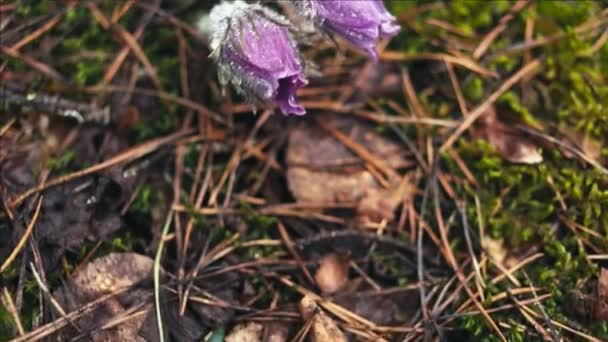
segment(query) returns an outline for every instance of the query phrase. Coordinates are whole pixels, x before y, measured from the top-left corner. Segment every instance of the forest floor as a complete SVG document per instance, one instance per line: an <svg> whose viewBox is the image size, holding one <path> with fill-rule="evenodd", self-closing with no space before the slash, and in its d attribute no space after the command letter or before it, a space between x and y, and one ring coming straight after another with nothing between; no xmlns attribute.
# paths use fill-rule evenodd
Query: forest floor
<svg viewBox="0 0 608 342"><path fill-rule="evenodd" d="M218 341L311 341L494 340L608 340L608 9L607 1L384 1L403 27L399 36L379 46L380 60L377 64L342 43L318 39L303 48L304 55L317 64L319 73L297 95L309 114L285 117L273 108L259 108L256 113L229 89L221 90L205 38L195 29L196 20L217 1L64 1L0 1L0 332L0 340L34 341L50 337L63 340ZM270 5L290 17L291 11L280 1Z"/></svg>

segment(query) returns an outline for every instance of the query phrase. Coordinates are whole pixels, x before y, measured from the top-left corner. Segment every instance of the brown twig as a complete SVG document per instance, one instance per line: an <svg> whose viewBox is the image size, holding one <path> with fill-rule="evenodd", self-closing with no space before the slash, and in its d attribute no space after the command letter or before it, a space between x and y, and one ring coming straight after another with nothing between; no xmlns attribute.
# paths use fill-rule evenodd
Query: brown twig
<svg viewBox="0 0 608 342"><path fill-rule="evenodd" d="M169 144L182 137L192 133L192 131L187 131L183 132L178 132L168 136L155 139L129 149L126 151L105 161L82 170L52 179L26 191L19 195L9 203L9 207L14 207L20 204L29 197L34 194L47 189L87 175L93 174L118 164L139 158L157 149L162 146Z"/></svg>
<svg viewBox="0 0 608 342"><path fill-rule="evenodd" d="M472 110L462 123L456 130L442 145L439 150L441 152L445 152L446 149L450 148L453 144L480 116L485 113L488 108L503 94L511 88L514 84L518 82L523 78L537 71L541 64L539 60L535 60L520 69L508 79L482 103Z"/></svg>
<svg viewBox="0 0 608 342"><path fill-rule="evenodd" d="M35 211L31 220L23 235L13 250L2 264L0 267L0 273L4 272L11 264L22 249L25 245L27 241L32 233L35 226L37 222L38 218L42 205L42 196L38 199L38 203L35 210Z"/></svg>

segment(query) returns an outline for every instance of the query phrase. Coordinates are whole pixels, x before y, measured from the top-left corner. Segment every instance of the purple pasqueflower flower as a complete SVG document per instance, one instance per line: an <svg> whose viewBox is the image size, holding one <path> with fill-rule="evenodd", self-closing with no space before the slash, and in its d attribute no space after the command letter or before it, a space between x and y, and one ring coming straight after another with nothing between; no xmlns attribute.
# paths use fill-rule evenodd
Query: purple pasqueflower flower
<svg viewBox="0 0 608 342"><path fill-rule="evenodd" d="M274 102L284 114L305 115L305 109L297 102L296 91L308 83L305 76L297 45L288 28L289 23L286 18L258 4L250 4L239 0L230 2L225 1L215 6L207 17L198 25L210 38L211 56L217 64L220 83L225 86L228 82L241 94L256 104Z"/></svg>
<svg viewBox="0 0 608 342"><path fill-rule="evenodd" d="M341 36L355 46L368 53L370 57L376 60L378 56L375 48L379 39L393 37L400 31L400 27L396 22L396 18L389 13L384 6L382 0L293 0L300 13L311 20L318 27L327 33Z"/></svg>

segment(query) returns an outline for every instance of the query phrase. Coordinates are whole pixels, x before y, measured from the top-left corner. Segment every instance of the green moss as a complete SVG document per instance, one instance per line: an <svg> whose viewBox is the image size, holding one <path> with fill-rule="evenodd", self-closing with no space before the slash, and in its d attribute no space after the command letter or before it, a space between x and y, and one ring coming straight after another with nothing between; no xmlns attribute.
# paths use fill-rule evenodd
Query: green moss
<svg viewBox="0 0 608 342"><path fill-rule="evenodd" d="M11 315L8 310L4 305L0 305L0 340L7 341L15 337L13 332L16 327L15 323Z"/></svg>
<svg viewBox="0 0 608 342"><path fill-rule="evenodd" d="M56 158L49 159L47 163L47 167L51 170L58 170L66 168L74 159L76 156L76 152L73 150L68 149L60 156Z"/></svg>
<svg viewBox="0 0 608 342"><path fill-rule="evenodd" d="M555 147L543 146L544 161L539 165L519 165L505 161L486 141L473 141L465 135L454 147L481 186L475 190L468 184L453 183L457 194L467 205L466 210L471 226L475 227L478 219L473 197L478 195L481 205L481 218L489 235L504 242L509 251L525 251L534 246L543 257L523 268L530 280L519 273L515 275L523 284L538 286L553 296L543 301L543 308L551 318L565 322L579 319L565 308L569 291L575 288L577 280L593 278L597 273L597 265L590 263L577 238L583 238L601 249L608 249L608 178L585 163L565 156ZM608 156L608 43L591 53L599 34L579 34L573 30L602 10L600 1L538 1L521 11L491 45L479 64L500 74L500 80L478 76L465 68L455 68L470 106L480 103L509 75L523 66L522 52L499 54L523 43L525 20L534 19L534 40L564 33L562 38L529 51L544 62L541 71L522 88L519 84L499 98L496 105L500 115L513 115L527 124L548 134L553 133L548 128L569 127L596 140L603 148L603 156ZM425 4L440 4L408 19L402 33L391 42L391 48L409 53L435 52L446 53L443 44L453 37L474 47L484 35L492 30L513 5L512 1L459 0L444 2L422 1L385 1L395 14L403 14ZM51 53L67 60L84 52L98 52L71 62L53 64L65 78L82 87L100 83L110 60L125 44L101 27L85 6L77 6L47 34L63 38ZM143 51L155 68L164 90L173 95L180 95L178 46L173 27L149 24L141 40ZM137 142L172 132L185 109L162 103L154 120L136 126L131 137ZM248 228L241 241L276 237L276 218L258 214L254 208L243 202L238 206ZM511 327L502 329L509 341L525 341L537 338L528 332L535 331L523 317L510 310L492 315L495 320L507 323ZM418 94L423 107L435 117L461 118L455 101L430 93ZM469 340L497 341L492 331L480 316L469 316L458 319L458 326ZM163 202L162 194L146 184L142 187L128 214L150 217L153 209ZM129 251L139 249L143 243L137 234L125 230L102 244L95 255L103 255L112 251ZM191 204L186 204L188 215L195 219L195 229L205 230L214 243L230 236L235 231L219 227L196 212ZM39 315L36 303L37 284L29 280L25 285L26 296L22 318L28 329ZM52 2L20 2L16 13L21 17L34 18L56 10ZM406 284L404 265L385 255L373 255L373 260L386 266L387 273L396 277L398 284ZM274 257L283 247L255 247L237 251L247 258ZM600 322L584 322L585 329L598 338L608 340L608 324ZM273 300L265 278L257 276L252 279L253 286L265 296L259 303L263 306ZM450 235L450 245L457 255L466 249L458 225ZM71 151L49 162L49 167L60 172L68 167L73 158ZM139 10L131 10L118 22L130 31L140 19ZM595 236L581 229L576 236L559 220L563 216L601 235ZM431 136L438 128L420 128L409 125L402 128L412 140L422 133ZM456 162L444 155L440 166L449 174L463 176ZM463 31L463 35L427 24L429 18L442 20ZM6 310L0 310L0 338L13 327ZM196 167L199 152L190 145L184 163L189 168ZM508 283L499 283L485 288L486 299L506 290ZM30 70L30 66L9 58L9 69L16 72ZM107 15L118 4L111 0L101 0L98 7ZM74 265L91 251L92 245L86 245L72 257ZM296 300L299 295L291 289L281 290L283 300ZM2 275L2 281L13 281L17 274L14 266ZM453 204L446 200L441 206L447 216L455 209ZM491 263L487 266L491 274L499 273ZM429 225L436 227L432 215L428 215ZM206 94L211 104L218 104L217 100ZM378 99L379 105L386 105L389 99ZM44 84L39 77L31 87ZM36 49L38 42L33 42L26 49ZM406 106L402 97L392 99ZM219 162L212 167L219 169L226 167ZM466 48L458 49L465 54L471 54ZM0 233L7 229L0 224ZM255 177L255 171L246 176Z"/></svg>
<svg viewBox="0 0 608 342"><path fill-rule="evenodd" d="M275 217L267 216L258 214L250 205L242 201L239 203L240 209L244 214L244 218L248 225L249 224L251 229L256 231L260 230L266 232L272 227L276 224L277 220ZM265 234L264 237L268 238L269 236Z"/></svg>

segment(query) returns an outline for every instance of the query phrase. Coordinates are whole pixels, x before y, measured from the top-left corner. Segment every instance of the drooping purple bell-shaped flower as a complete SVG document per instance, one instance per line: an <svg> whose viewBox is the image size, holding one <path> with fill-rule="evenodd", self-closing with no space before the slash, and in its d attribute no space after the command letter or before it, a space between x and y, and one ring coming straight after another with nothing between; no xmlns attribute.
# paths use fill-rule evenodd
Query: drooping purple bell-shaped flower
<svg viewBox="0 0 608 342"><path fill-rule="evenodd" d="M296 91L308 83L305 76L297 45L288 29L289 22L283 17L267 8L257 4L249 4L238 0L229 2L225 1L213 8L208 17L202 20L199 26L209 36L212 52L211 56L217 64L220 83L224 85L229 83L242 95L257 104L268 102L275 102L284 114L305 115L305 109L296 101Z"/></svg>
<svg viewBox="0 0 608 342"><path fill-rule="evenodd" d="M296 6L304 16L313 21L315 25L328 33L341 36L355 46L368 53L371 58L377 59L376 45L379 39L393 37L400 31L400 27L396 22L396 18L389 13L384 6L382 0L293 0Z"/></svg>

